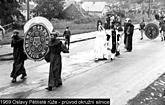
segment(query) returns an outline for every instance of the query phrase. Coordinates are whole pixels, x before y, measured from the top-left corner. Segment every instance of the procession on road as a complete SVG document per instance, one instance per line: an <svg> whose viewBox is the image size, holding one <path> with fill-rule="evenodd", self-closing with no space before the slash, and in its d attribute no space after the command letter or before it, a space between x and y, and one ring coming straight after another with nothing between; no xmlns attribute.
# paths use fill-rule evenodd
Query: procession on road
<svg viewBox="0 0 165 105"><path fill-rule="evenodd" d="M93 97L91 96L111 98L110 101L115 105L120 103L128 102L125 105L146 105L144 101L138 101L137 97L143 96L142 92L146 91L150 87L152 88L156 80L165 77L164 71L165 65L163 64L164 60L163 56L165 36L165 6L164 8L165 2L161 0L138 1L124 0L123 1L119 0L111 2L106 0L100 1L95 0L91 2L83 0L47 0L43 1L33 0L13 0L15 1L1 0L0 5L0 63L2 71L0 81L2 85L0 88L0 97L4 96L8 98L13 97L21 98L34 97L46 97L50 98L65 97ZM160 91L163 92L161 98L164 97L165 87L161 87ZM148 94L155 95L153 91ZM133 104L129 104L134 100ZM116 100L121 99L121 101Z"/></svg>

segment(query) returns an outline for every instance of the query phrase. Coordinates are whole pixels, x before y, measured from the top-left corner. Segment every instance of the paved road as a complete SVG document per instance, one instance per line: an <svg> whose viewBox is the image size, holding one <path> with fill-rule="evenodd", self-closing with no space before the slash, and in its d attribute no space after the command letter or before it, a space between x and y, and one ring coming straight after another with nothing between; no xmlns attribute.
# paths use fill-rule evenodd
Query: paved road
<svg viewBox="0 0 165 105"><path fill-rule="evenodd" d="M10 83L9 73L10 73L12 66L12 61L8 62L0 62L1 69L0 80L1 85L0 86L0 97L3 98L22 98L20 97L27 98L58 98L56 97L63 98L67 98L71 97L78 98L89 98L93 97L96 98L100 97L105 98L111 98L111 105L123 105L130 99L136 96L140 91L146 87L156 79L163 73L165 72L165 66L164 62L165 62L164 56L165 48L165 42L161 42L159 37L155 40L150 40L145 37L144 40L141 41L137 30L134 35L133 52L124 52L124 49L122 49L122 54L112 62L110 60L97 62L93 61L93 50L94 39L82 42L72 44L70 54L63 54L63 71L62 75L64 83L62 87L55 89L51 92L49 92L44 89L47 85L48 77L49 65L44 61L39 62L27 61L25 65L27 70L28 76L24 81L18 80L19 82L15 84Z"/></svg>

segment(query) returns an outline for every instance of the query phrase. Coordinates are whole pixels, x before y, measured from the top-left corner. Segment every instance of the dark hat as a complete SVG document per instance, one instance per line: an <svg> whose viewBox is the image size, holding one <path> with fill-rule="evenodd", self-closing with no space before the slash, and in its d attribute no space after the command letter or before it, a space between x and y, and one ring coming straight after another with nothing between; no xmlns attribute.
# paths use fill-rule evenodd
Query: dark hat
<svg viewBox="0 0 165 105"><path fill-rule="evenodd" d="M56 36L56 37L59 36L59 32L55 31L57 32L52 32L49 34Z"/></svg>

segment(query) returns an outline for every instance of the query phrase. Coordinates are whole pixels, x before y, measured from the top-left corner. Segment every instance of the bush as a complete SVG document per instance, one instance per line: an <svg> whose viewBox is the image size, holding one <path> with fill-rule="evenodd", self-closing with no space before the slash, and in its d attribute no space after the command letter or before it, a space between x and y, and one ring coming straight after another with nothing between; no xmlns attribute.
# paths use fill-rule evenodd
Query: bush
<svg viewBox="0 0 165 105"><path fill-rule="evenodd" d="M87 24L88 23L97 21L96 18L88 17L83 17L79 19L75 19L74 22L76 24Z"/></svg>
<svg viewBox="0 0 165 105"><path fill-rule="evenodd" d="M56 18L52 18L51 21L51 22L55 23L59 23L60 21L60 20Z"/></svg>
<svg viewBox="0 0 165 105"><path fill-rule="evenodd" d="M23 29L25 22L14 22L13 27L13 29L18 29L23 30Z"/></svg>

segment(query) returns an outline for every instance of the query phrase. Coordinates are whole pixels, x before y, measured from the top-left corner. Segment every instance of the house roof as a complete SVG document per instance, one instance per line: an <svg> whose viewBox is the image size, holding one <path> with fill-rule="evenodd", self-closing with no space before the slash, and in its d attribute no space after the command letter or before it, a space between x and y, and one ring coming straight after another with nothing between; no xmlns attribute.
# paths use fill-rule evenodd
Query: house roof
<svg viewBox="0 0 165 105"><path fill-rule="evenodd" d="M67 0L64 5L64 9L63 7L64 10L70 6L71 5L77 3L75 1L71 0Z"/></svg>
<svg viewBox="0 0 165 105"><path fill-rule="evenodd" d="M101 12L107 4L106 2L83 2L82 4L82 8L86 11L91 11L92 12L96 11L97 12Z"/></svg>
<svg viewBox="0 0 165 105"><path fill-rule="evenodd" d="M78 15L78 14L82 16L85 16L86 12L83 8L81 8L81 5L76 3L76 2L70 2L70 3L68 3L67 5L65 5L65 8L63 9L63 12L66 12L69 13L70 15ZM74 11L74 12L73 12ZM73 14L74 13L74 14Z"/></svg>

